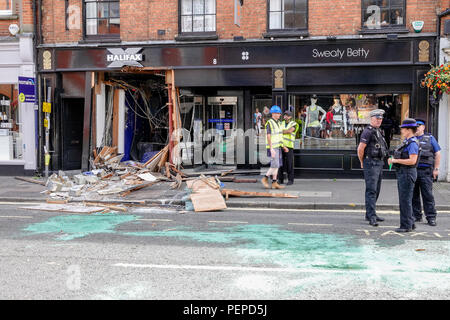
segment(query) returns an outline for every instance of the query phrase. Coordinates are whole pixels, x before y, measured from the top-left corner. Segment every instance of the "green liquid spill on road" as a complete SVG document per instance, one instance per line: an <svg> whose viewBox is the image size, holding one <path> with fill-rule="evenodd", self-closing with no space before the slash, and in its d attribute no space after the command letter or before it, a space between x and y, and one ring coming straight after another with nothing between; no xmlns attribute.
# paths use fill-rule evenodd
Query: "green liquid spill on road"
<svg viewBox="0 0 450 320"><path fill-rule="evenodd" d="M248 225L225 228L220 231L194 231L186 228L164 232L162 231L128 232L123 235L154 237L172 237L202 242L225 244L232 244L238 247L238 251L249 264L260 263L296 267L310 267L330 269L355 270L367 269L361 256L361 247L357 245L357 241L353 236L307 233L298 233L283 229L279 226L260 224L262 225Z"/></svg>
<svg viewBox="0 0 450 320"><path fill-rule="evenodd" d="M91 234L106 233L115 233L115 227L119 224L136 220L137 216L112 213L110 214L75 215L55 216L44 222L33 224L23 230L35 234L45 234L54 233L59 234L56 239L59 240L71 240L84 237Z"/></svg>

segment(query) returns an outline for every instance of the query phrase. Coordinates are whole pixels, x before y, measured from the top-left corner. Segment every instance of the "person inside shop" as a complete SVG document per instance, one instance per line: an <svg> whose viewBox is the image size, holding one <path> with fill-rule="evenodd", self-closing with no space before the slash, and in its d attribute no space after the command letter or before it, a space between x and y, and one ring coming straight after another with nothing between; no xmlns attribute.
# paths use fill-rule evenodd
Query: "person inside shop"
<svg viewBox="0 0 450 320"><path fill-rule="evenodd" d="M400 211L400 228L395 229L396 232L410 232L416 228L414 219L412 206L414 186L417 179L417 167L419 155L419 143L416 136L417 126L416 120L406 118L400 127L401 135L404 140L402 144L394 151L394 156L389 158L388 163L395 166L397 175L397 182Z"/></svg>
<svg viewBox="0 0 450 320"><path fill-rule="evenodd" d="M433 185L433 180L437 180L438 176L441 156L441 148L435 138L430 133L425 133L426 123L425 119L416 119L418 126L416 134L418 140L421 148L417 170L417 179L414 187L413 200L412 205L415 222L422 222L422 208L420 196L422 197L423 206L428 225L432 226L436 226L436 221L437 213L432 189Z"/></svg>
<svg viewBox="0 0 450 320"><path fill-rule="evenodd" d="M281 149L283 145L283 135L280 119L282 111L279 106L273 105L270 110L271 117L266 124L266 144L267 154L270 159L270 167L265 175L261 181L265 188L279 189L283 189L285 187L278 184L278 173L279 169L282 165L282 154ZM271 180L271 184L269 183Z"/></svg>
<svg viewBox="0 0 450 320"><path fill-rule="evenodd" d="M333 123L336 124L336 122L334 119L333 106L330 106L330 107L327 113L326 114L325 133L324 138L331 138L332 136L332 125Z"/></svg>
<svg viewBox="0 0 450 320"><path fill-rule="evenodd" d="M389 149L391 144L391 140L393 136L393 134L394 122L392 118L393 116L393 108L392 104L386 104L385 101L381 101L381 105L380 109L383 109L385 112L384 118L382 123L381 126L385 140Z"/></svg>
<svg viewBox="0 0 450 320"><path fill-rule="evenodd" d="M382 178L382 171L385 159L388 155L388 151L386 143L381 133L380 128L385 110L377 109L370 112L370 125L367 126L361 134L360 141L357 151L358 157L362 168L364 172L365 186L365 202L366 212L365 219L374 227L378 226L378 222L384 221L384 219L376 215L376 203L380 194Z"/></svg>
<svg viewBox="0 0 450 320"><path fill-rule="evenodd" d="M254 115L254 124L256 132L256 135L259 136L261 132L262 115L258 108L256 108Z"/></svg>
<svg viewBox="0 0 450 320"><path fill-rule="evenodd" d="M306 106L303 110L303 108L298 110L296 119L295 120L295 121L298 125L299 126L299 130L298 130L296 135L296 139L300 139L302 138L302 134L304 121L304 113L306 110ZM301 144L301 141L300 142Z"/></svg>
<svg viewBox="0 0 450 320"><path fill-rule="evenodd" d="M270 110L267 106L264 106L263 111L262 125L265 127L267 122L271 117Z"/></svg>
<svg viewBox="0 0 450 320"><path fill-rule="evenodd" d="M283 131L283 140L282 165L280 169L279 176L279 184L284 184L284 173L286 173L288 180L287 185L293 185L294 181L294 149L295 139L296 135L299 130L299 126L294 120L293 122L292 112L288 110L284 112L284 119L281 124Z"/></svg>

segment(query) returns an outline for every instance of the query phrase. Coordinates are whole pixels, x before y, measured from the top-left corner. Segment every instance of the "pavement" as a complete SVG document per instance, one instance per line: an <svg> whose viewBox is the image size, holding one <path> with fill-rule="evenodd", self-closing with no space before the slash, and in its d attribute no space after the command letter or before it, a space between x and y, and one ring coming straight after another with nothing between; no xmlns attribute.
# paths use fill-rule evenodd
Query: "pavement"
<svg viewBox="0 0 450 320"><path fill-rule="evenodd" d="M294 184L282 190L266 190L260 182L261 176L257 175L245 176L240 174L239 178L256 178L258 183L238 183L224 182L225 188L246 191L282 193L298 196L297 198L249 197L230 197L227 201L227 206L237 208L258 208L291 209L332 210L352 209L359 210L364 209L364 196L365 184L363 179L297 179ZM0 201L7 202L44 202L48 196L42 193L46 188L40 185L15 179L13 176L0 176ZM180 189L170 191L170 183L165 181L132 193L125 198L119 200L145 200L147 204L185 206L185 201L188 191L184 183ZM377 208L381 210L399 210L398 203L397 181L384 179L382 184L381 193L377 203ZM437 210L450 210L450 183L436 182L434 186L434 193Z"/></svg>

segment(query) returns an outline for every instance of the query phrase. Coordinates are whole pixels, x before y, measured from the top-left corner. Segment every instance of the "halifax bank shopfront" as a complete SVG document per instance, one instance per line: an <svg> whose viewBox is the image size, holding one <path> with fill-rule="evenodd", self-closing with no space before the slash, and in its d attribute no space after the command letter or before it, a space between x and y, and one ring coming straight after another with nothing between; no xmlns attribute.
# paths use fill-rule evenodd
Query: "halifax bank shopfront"
<svg viewBox="0 0 450 320"><path fill-rule="evenodd" d="M178 89L181 123L190 137L189 143L182 144L183 158L195 166L203 165L206 159L194 159L193 147L198 140L205 149L204 134L211 128L223 136L219 150L225 151L237 138L252 129L260 133L260 139L246 137L244 150L235 150L235 157L244 160L234 163L239 168L260 168L261 162L254 163L254 153L265 153L263 124L271 117L267 110L275 103L285 110L290 109L301 128L297 134L295 145L295 171L297 177L363 177L356 152L360 132L370 120L369 111L380 108L387 112L381 128L392 150L400 143L399 123L406 117L425 117L432 126L428 130L436 131L436 112L429 103L427 90L420 87L420 82L434 60L435 39L432 35L400 36L392 41L386 38L368 39L316 40L253 40L228 42L180 43L125 46L121 44L93 48L78 46L74 48L40 48L40 57L46 52L54 58L45 70L40 68L41 77L70 78L73 73L102 73L105 80L110 75L120 74L123 80L144 76L135 70L174 70L175 85ZM111 52L137 52L134 71L123 67L126 63L114 63ZM85 98L84 103L91 98L85 91L79 95ZM255 115L261 112L261 121L255 121ZM69 90L62 81L60 91ZM93 150L91 145L82 150ZM86 139L82 143L93 143ZM253 148L259 142L260 148ZM84 130L89 130L85 123Z"/></svg>

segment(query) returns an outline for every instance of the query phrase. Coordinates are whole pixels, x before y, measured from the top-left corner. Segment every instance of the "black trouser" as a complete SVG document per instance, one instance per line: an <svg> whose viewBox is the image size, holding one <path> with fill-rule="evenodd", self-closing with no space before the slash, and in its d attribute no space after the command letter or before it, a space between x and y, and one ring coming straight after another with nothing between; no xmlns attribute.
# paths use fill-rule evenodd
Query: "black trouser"
<svg viewBox="0 0 450 320"><path fill-rule="evenodd" d="M414 188L413 199L412 201L414 217L417 218L422 218L422 207L421 202L420 195L422 195L423 206L425 215L428 220L432 219L436 219L437 213L435 208L435 204L434 197L432 192L433 182L433 170L430 166L425 168L417 168L417 179Z"/></svg>
<svg viewBox="0 0 450 320"><path fill-rule="evenodd" d="M397 180L399 200L400 214L400 228L408 229L412 229L412 225L414 224L412 202L414 187L417 177L417 169L403 166L397 169Z"/></svg>
<svg viewBox="0 0 450 320"><path fill-rule="evenodd" d="M287 172L287 177L289 182L294 182L294 149L288 148L289 152L284 152L283 147L281 150L283 159L282 163L282 167L280 169L278 177L279 183L283 183L284 181L284 172Z"/></svg>
<svg viewBox="0 0 450 320"><path fill-rule="evenodd" d="M370 158L365 158L363 161L365 185L366 186L365 193L366 218L370 220L372 217L376 217L376 202L379 196L381 188L382 176L382 171L384 163L383 160L381 160Z"/></svg>

